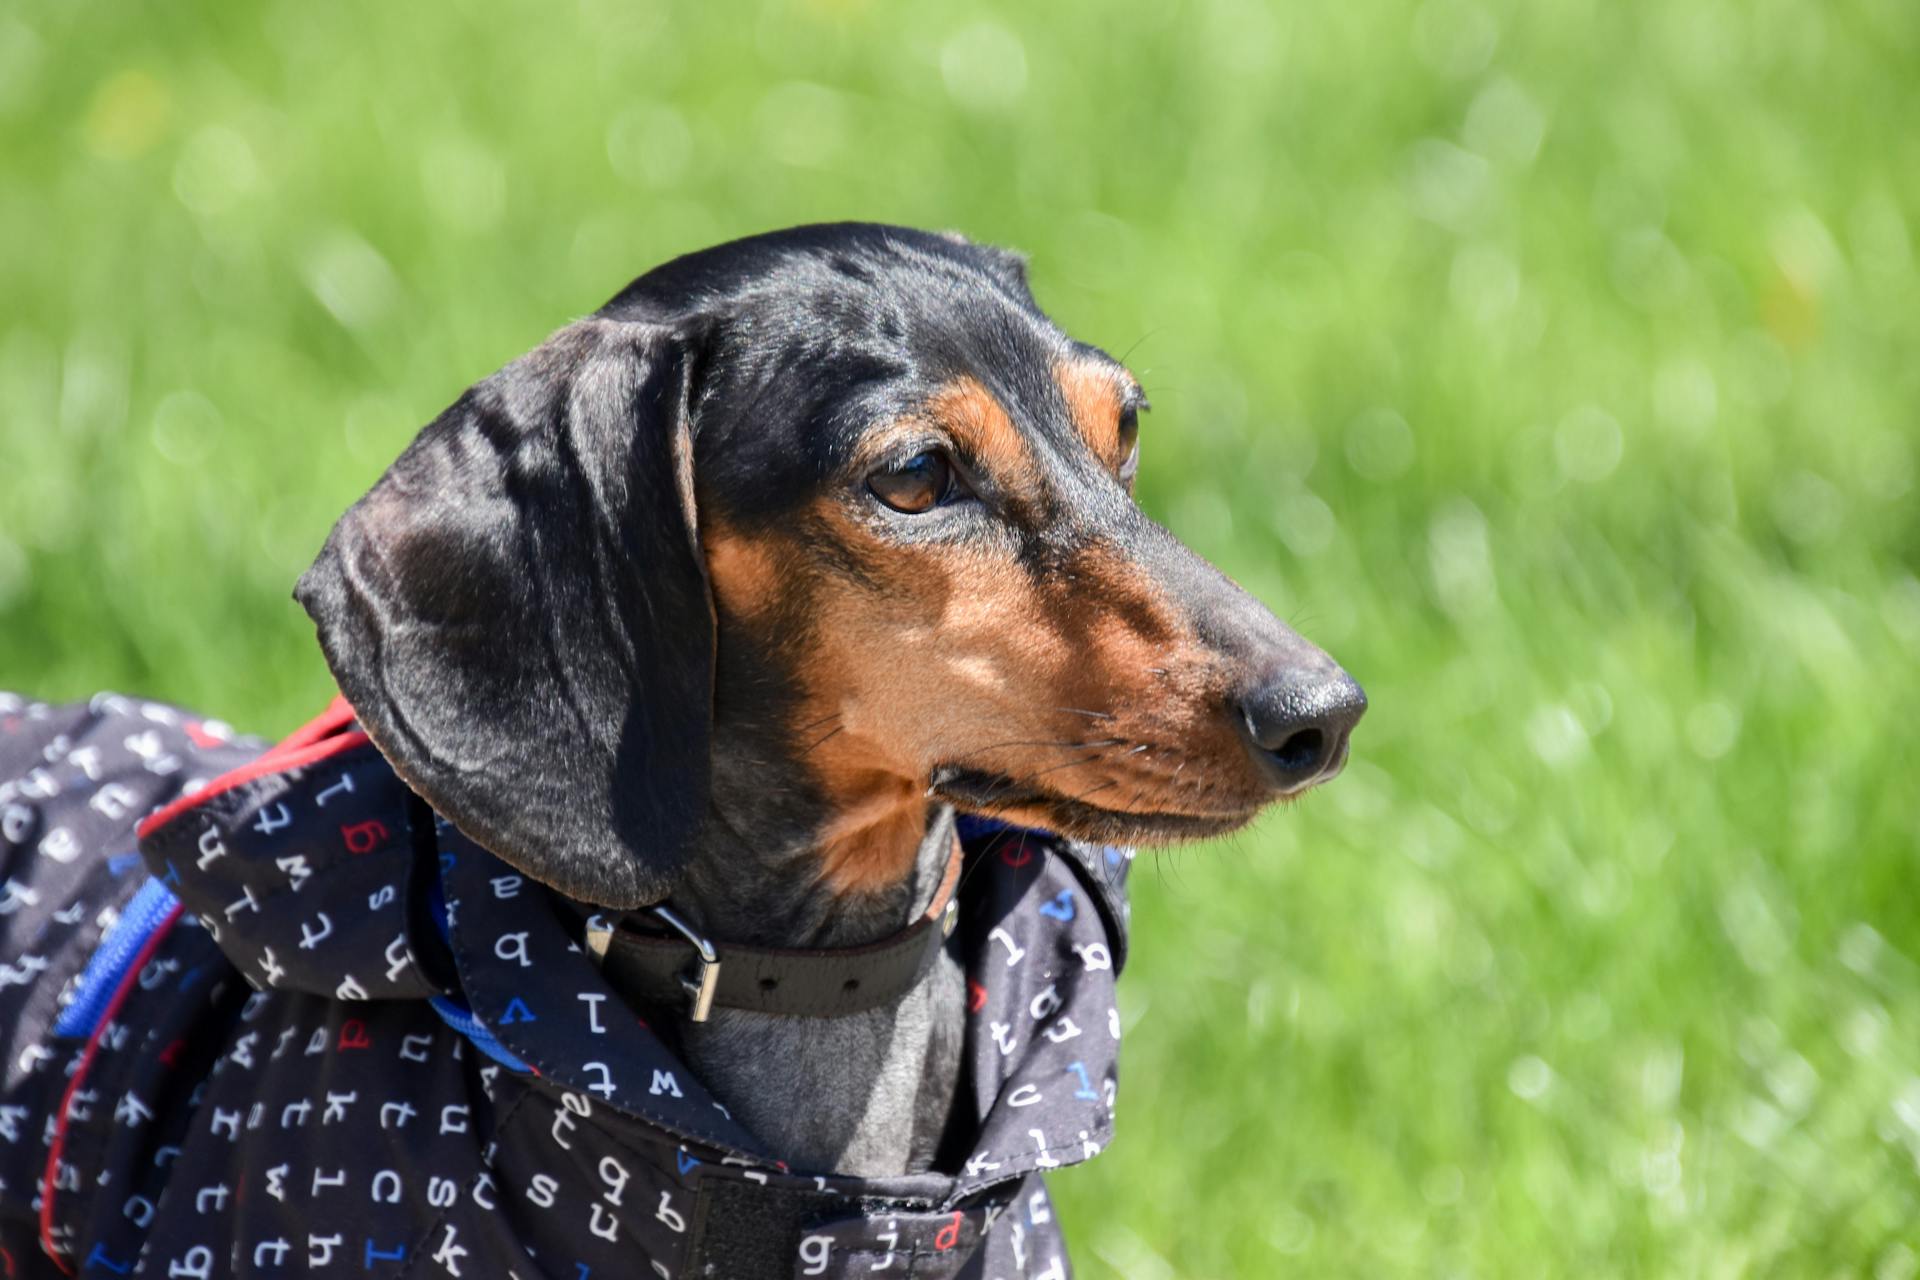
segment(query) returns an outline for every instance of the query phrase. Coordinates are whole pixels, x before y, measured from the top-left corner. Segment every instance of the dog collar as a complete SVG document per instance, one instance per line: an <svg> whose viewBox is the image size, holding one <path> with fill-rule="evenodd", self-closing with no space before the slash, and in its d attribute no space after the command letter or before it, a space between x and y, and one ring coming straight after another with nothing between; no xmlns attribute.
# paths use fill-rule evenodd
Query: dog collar
<svg viewBox="0 0 1920 1280"><path fill-rule="evenodd" d="M943 878L926 912L904 929L878 942L845 948L790 949L713 943L663 903L647 911L671 933L647 932L596 913L585 922L584 947L618 991L640 1004L666 1004L685 999L689 1022L706 1022L714 1006L790 1016L839 1017L881 1007L900 999L928 974L954 927L958 912L957 890L964 849L956 835Z"/></svg>

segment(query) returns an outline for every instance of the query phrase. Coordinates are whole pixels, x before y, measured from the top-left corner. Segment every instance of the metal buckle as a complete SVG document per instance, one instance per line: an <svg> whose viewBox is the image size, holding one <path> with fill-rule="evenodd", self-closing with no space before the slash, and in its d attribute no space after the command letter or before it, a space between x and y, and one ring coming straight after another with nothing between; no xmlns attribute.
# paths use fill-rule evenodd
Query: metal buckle
<svg viewBox="0 0 1920 1280"><path fill-rule="evenodd" d="M596 913L589 917L584 926L584 942L589 955L596 967L603 965L614 931L614 925L603 916Z"/></svg>
<svg viewBox="0 0 1920 1280"><path fill-rule="evenodd" d="M697 962L696 976L691 979L683 976L680 980L691 1001L690 1022L701 1023L708 1020L716 992L721 963L712 943L663 904L649 908L658 918L682 936L695 950ZM584 937L587 949L596 965L603 963L613 935L615 926L598 913L586 921Z"/></svg>
<svg viewBox="0 0 1920 1280"><path fill-rule="evenodd" d="M680 934L695 949L698 965L695 979L682 978L681 983L691 999L690 1022L699 1023L707 1021L712 1006L720 972L720 961L712 943L694 930L664 904L650 908L654 914Z"/></svg>

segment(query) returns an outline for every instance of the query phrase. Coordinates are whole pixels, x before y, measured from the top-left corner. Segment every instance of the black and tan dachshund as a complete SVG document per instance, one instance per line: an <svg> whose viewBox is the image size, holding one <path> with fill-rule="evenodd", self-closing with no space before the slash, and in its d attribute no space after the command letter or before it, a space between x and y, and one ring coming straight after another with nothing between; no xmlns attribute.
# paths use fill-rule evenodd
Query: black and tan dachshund
<svg viewBox="0 0 1920 1280"><path fill-rule="evenodd" d="M590 913L616 914L664 903L717 950L845 951L891 938L951 894L955 812L1104 845L1153 844L1222 834L1340 771L1365 697L1336 664L1139 510L1132 498L1147 396L1122 362L1056 329L1030 295L1022 258L954 236L869 224L833 224L757 236L668 262L458 399L342 518L296 592L357 723L407 787L471 842ZM887 1002L826 1018L633 998L721 1107L794 1169L885 1178L955 1162L968 984L960 961L942 953Z"/></svg>
<svg viewBox="0 0 1920 1280"><path fill-rule="evenodd" d="M299 589L341 688L399 775L457 825L508 861L581 901L621 907L672 899L717 939L793 946L851 945L893 931L930 897L947 857L930 820L948 806L1102 842L1143 843L1219 835L1339 770L1365 701L1354 680L1140 510L1132 497L1145 392L1119 361L1055 328L1031 297L1020 257L950 236L843 223L756 237L672 261L641 278L601 310L461 397L345 517ZM692 1064L753 1130L804 1162L827 1167L901 1168L930 1151L952 1094L961 994L958 980L932 983L914 1008L826 1026L742 1016L718 1019L685 1046Z"/></svg>

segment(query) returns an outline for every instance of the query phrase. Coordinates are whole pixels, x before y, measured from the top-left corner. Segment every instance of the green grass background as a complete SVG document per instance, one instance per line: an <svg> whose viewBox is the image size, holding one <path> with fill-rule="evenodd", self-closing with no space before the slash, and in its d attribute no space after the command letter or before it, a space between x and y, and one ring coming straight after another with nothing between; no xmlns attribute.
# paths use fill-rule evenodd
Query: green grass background
<svg viewBox="0 0 1920 1280"><path fill-rule="evenodd" d="M669 255L773 225L851 216L954 228L1031 251L1037 295L1072 332L1128 355L1150 391L1142 502L1354 670L1374 700L1343 779L1232 842L1142 860L1117 1146L1055 1187L1087 1276L1910 1276L1920 1269L1920 944L1915 877L1920 648L1916 442L1920 397L1920 11L1908 0L1613 0L1080 4L473 4L14 1L0 10L0 683L56 697L111 687L177 699L274 735L318 708L330 687L289 589L333 518L456 392Z"/></svg>

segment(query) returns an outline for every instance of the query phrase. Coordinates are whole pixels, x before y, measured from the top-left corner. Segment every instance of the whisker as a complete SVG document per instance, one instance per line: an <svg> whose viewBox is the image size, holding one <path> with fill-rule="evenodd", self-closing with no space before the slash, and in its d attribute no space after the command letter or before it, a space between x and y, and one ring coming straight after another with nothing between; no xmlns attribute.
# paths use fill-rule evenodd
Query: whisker
<svg viewBox="0 0 1920 1280"><path fill-rule="evenodd" d="M1083 758L1066 762L1040 771L1030 776L1036 778L1041 777L1061 769L1082 766L1096 762L1100 759L1100 753L1096 752Z"/></svg>
<svg viewBox="0 0 1920 1280"><path fill-rule="evenodd" d="M802 759L803 758L832 738L844 731L846 725L842 724L835 727L800 753Z"/></svg>
<svg viewBox="0 0 1920 1280"><path fill-rule="evenodd" d="M1092 746L1096 744L1078 740L1007 740L976 749L961 758L966 760L1010 747L1022 747L1056 749L1079 749ZM1097 745L1114 745L1119 740L1110 740Z"/></svg>
<svg viewBox="0 0 1920 1280"><path fill-rule="evenodd" d="M1120 363L1124 365L1134 350L1149 339L1163 331L1161 327L1156 327L1145 332L1128 347L1118 358Z"/></svg>
<svg viewBox="0 0 1920 1280"><path fill-rule="evenodd" d="M1096 719L1109 720L1115 718L1112 713L1069 707L1061 706L1054 709L1064 712L1085 716Z"/></svg>

